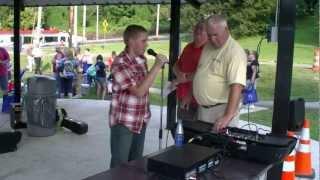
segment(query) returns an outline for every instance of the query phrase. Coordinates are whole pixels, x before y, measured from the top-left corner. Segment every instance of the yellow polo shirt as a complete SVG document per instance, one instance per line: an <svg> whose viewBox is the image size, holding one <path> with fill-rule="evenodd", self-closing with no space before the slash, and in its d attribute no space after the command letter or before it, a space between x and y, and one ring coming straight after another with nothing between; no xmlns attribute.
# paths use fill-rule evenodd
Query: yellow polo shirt
<svg viewBox="0 0 320 180"><path fill-rule="evenodd" d="M197 69L193 81L193 90L194 96L197 101L200 105L213 105L217 103L226 103L228 100L229 90L231 84L240 84L244 86L246 85L246 70L247 60L246 55L244 51L240 45L230 36L222 48L216 49L210 44L212 43L207 43L203 49Z"/></svg>

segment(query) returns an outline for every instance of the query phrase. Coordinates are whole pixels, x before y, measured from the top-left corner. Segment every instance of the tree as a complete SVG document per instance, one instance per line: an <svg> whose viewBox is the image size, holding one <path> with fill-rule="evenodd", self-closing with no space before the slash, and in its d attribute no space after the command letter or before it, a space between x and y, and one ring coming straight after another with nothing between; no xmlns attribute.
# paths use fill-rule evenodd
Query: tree
<svg viewBox="0 0 320 180"><path fill-rule="evenodd" d="M202 5L199 12L189 5L184 5L182 12L182 16L181 23L183 28L189 29L191 32L193 24L200 19L205 18L212 14L221 14L226 16L228 20L229 25L233 35L237 37L241 36L245 36L259 34L265 31L266 26L269 22L273 12L275 12L276 4L276 0L241 0L243 1L235 0L216 0L216 1Z"/></svg>
<svg viewBox="0 0 320 180"><path fill-rule="evenodd" d="M45 7L43 10L44 17L43 18L43 25L45 28L50 27L55 27L61 30L67 31L68 27L68 22L69 24L68 18L69 16L68 11L68 7Z"/></svg>
<svg viewBox="0 0 320 180"><path fill-rule="evenodd" d="M147 29L151 29L152 25L155 24L155 16L156 18L155 10L155 6L151 5L119 5L115 6L111 5L113 6L103 6L102 8L102 12L101 12L108 20L110 26L109 26L111 31L123 31L126 26L130 24L138 24L143 26Z"/></svg>
<svg viewBox="0 0 320 180"><path fill-rule="evenodd" d="M1 29L6 28L13 28L13 9L10 7L0 7L0 27ZM26 29L32 29L33 25L33 22L34 12L33 8L25 8L24 11L21 12L21 28Z"/></svg>
<svg viewBox="0 0 320 180"><path fill-rule="evenodd" d="M0 7L0 13L1 11L0 18L0 27L1 29L8 28L12 28L13 26L13 13L12 8L6 7Z"/></svg>
<svg viewBox="0 0 320 180"><path fill-rule="evenodd" d="M34 24L35 10L34 8L25 8L23 12L22 10L21 17L21 27L25 29L32 29Z"/></svg>

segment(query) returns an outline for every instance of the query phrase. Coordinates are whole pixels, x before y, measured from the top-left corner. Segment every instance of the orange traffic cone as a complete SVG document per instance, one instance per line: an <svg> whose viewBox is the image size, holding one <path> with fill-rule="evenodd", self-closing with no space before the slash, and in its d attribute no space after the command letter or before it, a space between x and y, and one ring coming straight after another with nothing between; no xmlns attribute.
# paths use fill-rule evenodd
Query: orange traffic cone
<svg viewBox="0 0 320 180"><path fill-rule="evenodd" d="M281 179L282 180L295 180L295 156L296 154L295 147L289 155L285 157L283 164ZM294 137L294 133L290 131L287 132L288 136L293 137Z"/></svg>
<svg viewBox="0 0 320 180"><path fill-rule="evenodd" d="M310 132L309 127L310 129L310 124L309 120L305 119L304 121L302 130L297 151L296 158L295 166L296 172L296 176L300 177L309 178L313 179L315 176L314 170L312 169L311 160L311 155L310 148L311 150L310 141Z"/></svg>

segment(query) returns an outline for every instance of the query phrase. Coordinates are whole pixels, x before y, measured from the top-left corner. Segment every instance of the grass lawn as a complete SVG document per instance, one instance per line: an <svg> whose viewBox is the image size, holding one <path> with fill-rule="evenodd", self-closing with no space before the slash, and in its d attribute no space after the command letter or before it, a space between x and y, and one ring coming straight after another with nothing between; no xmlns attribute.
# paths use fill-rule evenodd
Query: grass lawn
<svg viewBox="0 0 320 180"><path fill-rule="evenodd" d="M301 97L308 101L319 101L319 74L313 72L307 68L294 66L292 73L291 96L292 99L297 99L295 98ZM257 89L258 95L260 100L273 100L274 96L275 78L276 65L264 64L260 66L260 72L261 76L258 80L257 85Z"/></svg>
<svg viewBox="0 0 320 180"><path fill-rule="evenodd" d="M265 110L257 112L251 113L250 112L249 118L250 116L250 121L253 122L271 127L272 123L272 116L273 110L271 109L269 110ZM311 126L310 124L311 129L310 130L311 138L315 139L319 139L319 110L306 110L306 118L310 120ZM242 114L239 119L246 120L248 119L247 114Z"/></svg>

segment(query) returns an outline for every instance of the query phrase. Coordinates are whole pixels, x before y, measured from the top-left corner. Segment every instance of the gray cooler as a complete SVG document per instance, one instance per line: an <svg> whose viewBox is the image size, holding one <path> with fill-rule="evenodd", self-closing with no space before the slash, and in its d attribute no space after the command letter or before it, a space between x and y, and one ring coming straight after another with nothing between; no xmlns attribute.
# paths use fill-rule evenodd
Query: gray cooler
<svg viewBox="0 0 320 180"><path fill-rule="evenodd" d="M44 137L54 135L56 131L56 111L55 113L56 107L56 81L53 77L38 75L36 76L30 77L27 81L28 88L27 92L25 96L25 106L27 118L27 131L29 136Z"/></svg>

